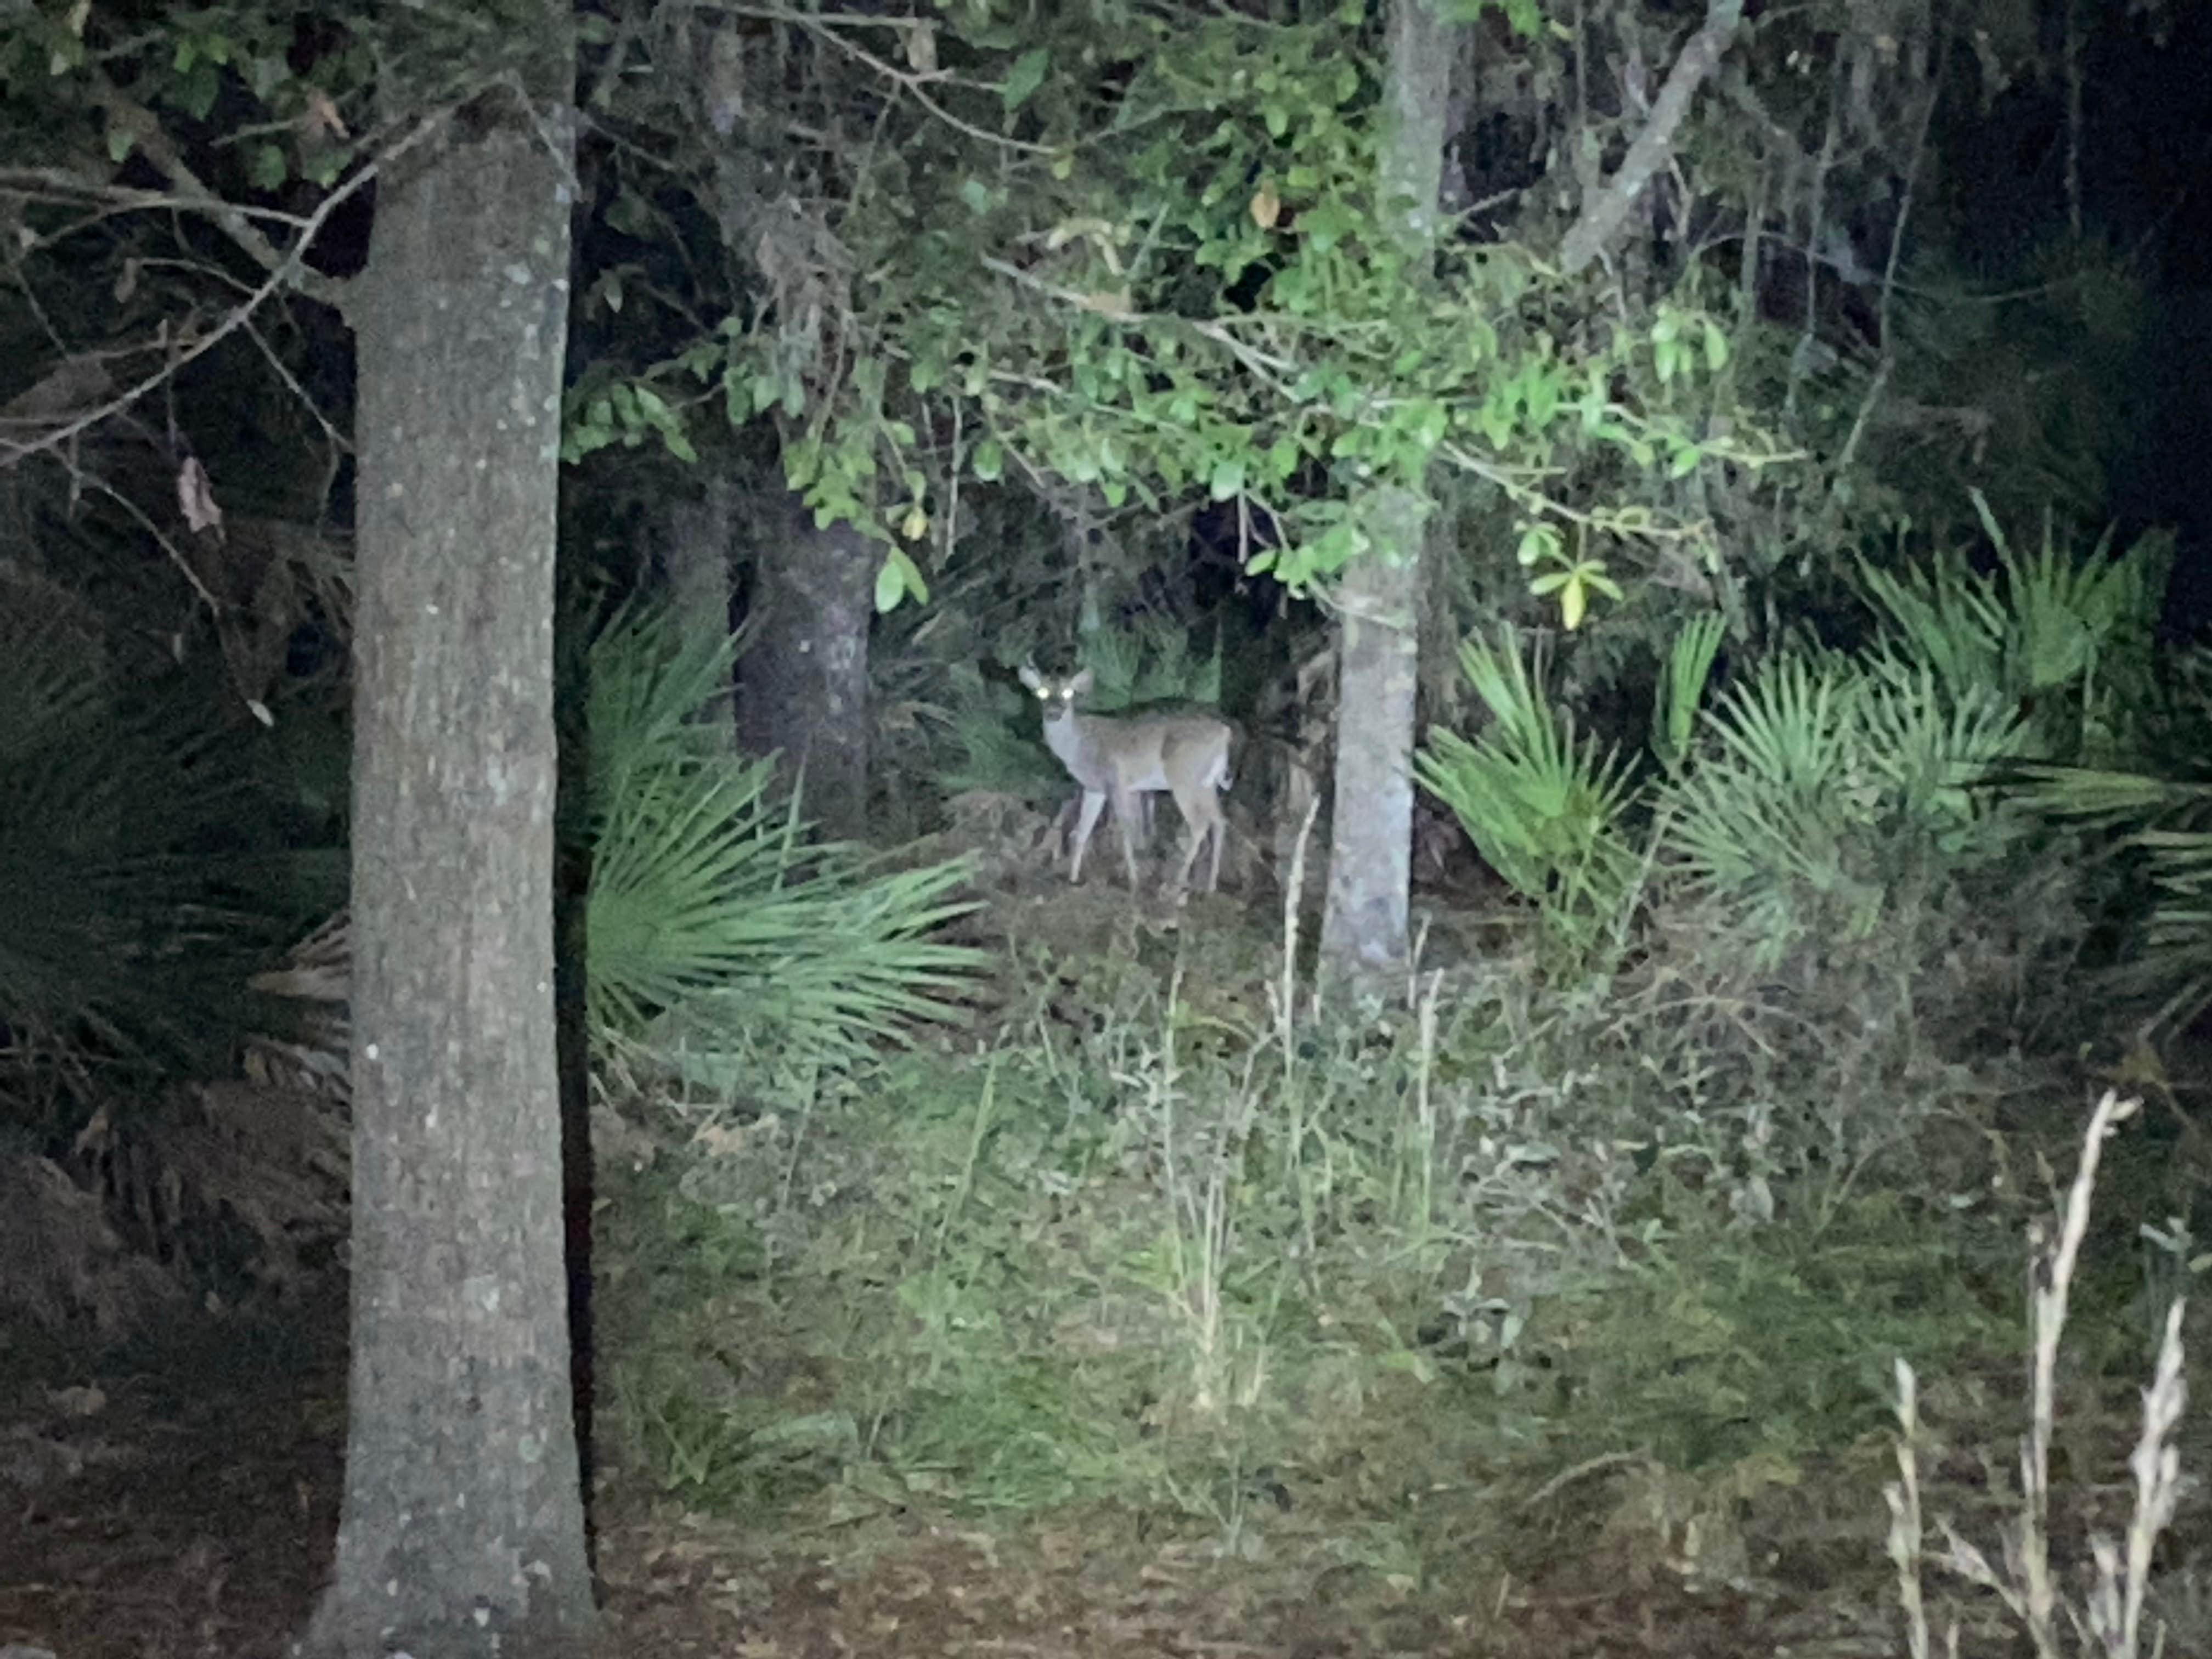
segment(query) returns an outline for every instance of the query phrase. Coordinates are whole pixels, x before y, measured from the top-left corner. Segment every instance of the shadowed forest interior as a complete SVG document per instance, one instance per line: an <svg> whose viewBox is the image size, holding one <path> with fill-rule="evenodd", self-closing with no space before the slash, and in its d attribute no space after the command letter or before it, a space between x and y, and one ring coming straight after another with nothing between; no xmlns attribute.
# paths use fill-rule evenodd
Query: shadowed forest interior
<svg viewBox="0 0 2212 1659"><path fill-rule="evenodd" d="M920 0L906 9L715 0L495 0L368 9L253 0L0 0L0 1659L1253 1655L1289 1658L2212 1654L2212 1426L2187 1389L2212 1182L2212 19L2191 0Z"/></svg>

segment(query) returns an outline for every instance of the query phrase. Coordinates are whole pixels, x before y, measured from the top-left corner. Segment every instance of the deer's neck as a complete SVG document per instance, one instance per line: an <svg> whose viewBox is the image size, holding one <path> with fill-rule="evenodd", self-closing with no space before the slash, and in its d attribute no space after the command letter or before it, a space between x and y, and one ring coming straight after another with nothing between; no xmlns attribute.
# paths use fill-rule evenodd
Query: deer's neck
<svg viewBox="0 0 2212 1659"><path fill-rule="evenodd" d="M1085 719L1072 710L1044 723L1043 732L1048 750L1086 785L1091 774L1100 769L1091 740L1094 732Z"/></svg>

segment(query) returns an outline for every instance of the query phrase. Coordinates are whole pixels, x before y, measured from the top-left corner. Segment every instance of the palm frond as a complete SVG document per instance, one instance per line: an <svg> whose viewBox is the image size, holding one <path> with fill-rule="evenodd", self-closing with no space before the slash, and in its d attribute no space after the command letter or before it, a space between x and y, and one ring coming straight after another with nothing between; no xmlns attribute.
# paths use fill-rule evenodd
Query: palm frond
<svg viewBox="0 0 2212 1659"><path fill-rule="evenodd" d="M1938 550L1924 562L1895 574L1860 561L1860 580L1906 654L1929 665L1947 689L1998 684L2006 665L2007 621L2003 606L1990 583L1973 570L1963 549L1950 547Z"/></svg>
<svg viewBox="0 0 2212 1659"><path fill-rule="evenodd" d="M1695 729L1696 715L1725 632L1726 618L1717 611L1700 614L1685 624L1674 639L1658 687L1654 708L1652 747L1664 770L1674 774L1687 756Z"/></svg>
<svg viewBox="0 0 2212 1659"><path fill-rule="evenodd" d="M1869 683L1861 711L1875 766L1893 794L1895 809L1904 819L1931 837L1935 848L1956 868L1977 866L2002 854L2027 825L2017 798L1990 785L2028 749L2030 735L2016 706L1991 687L1972 687L1945 696L1932 669L1879 652L1868 659Z"/></svg>
<svg viewBox="0 0 2212 1659"><path fill-rule="evenodd" d="M1839 910L1854 933L1870 927L1880 913L1881 889L1854 872L1847 838L1875 817L1876 781L1863 743L1858 715L1864 683L1844 665L1795 655L1771 663L1753 678L1731 688L1705 718L1706 750L1663 795L1668 847L1690 883L1737 912L1765 960L1778 957L1820 913Z"/></svg>
<svg viewBox="0 0 2212 1659"><path fill-rule="evenodd" d="M0 617L0 1024L10 1036L2 1067L14 1071L57 1062L76 1069L121 1063L201 1068L220 1063L245 1024L243 983L261 954L280 939L289 855L257 848L237 832L258 811L246 739L203 721L192 700L127 694L91 650L42 635L27 619Z"/></svg>
<svg viewBox="0 0 2212 1659"><path fill-rule="evenodd" d="M1637 863L1621 827L1634 792L1628 769L1616 751L1601 752L1595 736L1577 736L1571 716L1553 705L1532 675L1516 631L1507 624L1495 646L1477 637L1462 647L1462 668L1492 714L1493 722L1475 742L1439 727L1415 760L1417 779L1455 814L1485 859L1516 890L1545 906L1547 917L1571 932L1608 926L1632 883Z"/></svg>
<svg viewBox="0 0 2212 1659"><path fill-rule="evenodd" d="M742 1051L767 1038L823 1056L848 1055L866 1042L896 1036L912 1021L956 1018L951 994L977 966L978 953L930 937L974 904L954 896L970 873L961 860L896 872L844 846L809 843L768 762L743 760L702 732L696 718L725 684L729 643L688 638L647 608L620 616L592 647L592 872L586 919L588 1016L600 1047L649 1052L680 1072L707 1053Z"/></svg>
<svg viewBox="0 0 2212 1659"><path fill-rule="evenodd" d="M2148 533L2115 556L2110 532L2083 552L2061 545L2047 514L2039 547L2018 550L1981 494L1972 492L1972 504L1998 560L1995 571L1977 571L1964 546L1941 547L1917 565L1891 573L1861 561L1861 583L1884 623L1888 653L1927 667L1942 694L1955 704L1985 692L2034 710L2030 731L2042 759L2124 753L2133 746L2151 702L2154 630L2172 562L2171 538Z"/></svg>

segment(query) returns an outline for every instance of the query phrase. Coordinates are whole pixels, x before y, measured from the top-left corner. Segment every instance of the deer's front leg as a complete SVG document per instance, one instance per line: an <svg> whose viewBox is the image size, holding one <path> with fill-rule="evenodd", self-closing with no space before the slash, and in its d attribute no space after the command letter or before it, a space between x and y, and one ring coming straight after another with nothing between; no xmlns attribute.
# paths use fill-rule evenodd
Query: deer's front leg
<svg viewBox="0 0 2212 1659"><path fill-rule="evenodd" d="M1072 884L1079 881L1081 866L1087 846L1108 798L1103 792L1085 791L1073 842L1073 852L1069 879Z"/></svg>

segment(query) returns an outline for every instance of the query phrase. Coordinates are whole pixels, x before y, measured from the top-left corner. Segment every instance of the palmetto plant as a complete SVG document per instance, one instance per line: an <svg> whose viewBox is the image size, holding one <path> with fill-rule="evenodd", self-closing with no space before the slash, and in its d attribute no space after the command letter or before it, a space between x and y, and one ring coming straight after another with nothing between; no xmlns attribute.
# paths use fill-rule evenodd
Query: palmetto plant
<svg viewBox="0 0 2212 1659"><path fill-rule="evenodd" d="M769 763L738 757L702 716L728 682L732 643L671 627L660 611L641 606L618 612L590 647L590 744L585 830L592 860L586 918L588 1015L598 1048L679 1073L723 1082L771 1039L783 1059L832 1060L920 1020L950 1017L949 1000L977 963L976 952L932 937L945 922L974 908L954 896L969 873L960 861L899 870L850 848L809 842L800 835L799 803L782 797Z"/></svg>
<svg viewBox="0 0 2212 1659"><path fill-rule="evenodd" d="M0 611L0 1109L19 1116L60 1075L87 1081L115 1070L219 1066L244 1027L244 981L256 957L281 938L295 860L252 833L261 801L246 734L228 732L203 716L192 699L133 694L105 665L94 644L65 639L27 617Z"/></svg>
<svg viewBox="0 0 2212 1659"><path fill-rule="evenodd" d="M2118 973L2115 990L2161 999L2160 1018L2185 1025L2212 1003L2212 785L2203 760L2212 736L2212 653L2199 647L2174 662L2155 747L2169 759L2166 776L2155 769L2045 765L2023 769L2028 801L2052 817L2113 831L2144 855L2150 900L2133 957Z"/></svg>
<svg viewBox="0 0 2212 1659"><path fill-rule="evenodd" d="M1091 671L1095 684L1091 706L1103 712L1160 701L1182 701L1218 705L1221 691L1222 665L1218 647L1203 657L1192 651L1187 632L1173 623L1152 623L1119 631L1103 629L1085 638L1081 665Z"/></svg>
<svg viewBox="0 0 2212 1659"><path fill-rule="evenodd" d="M1624 832L1624 816L1634 793L1627 767L1615 750L1601 752L1595 735L1577 734L1571 715L1554 706L1541 689L1541 665L1532 672L1516 629L1506 624L1494 644L1476 637L1462 645L1461 665L1492 715L1491 725L1474 741L1438 727L1415 760L1418 780L1453 811L1484 858L1518 892L1539 903L1547 925L1564 943L1586 947L1611 928L1632 889L1638 860Z"/></svg>
<svg viewBox="0 0 2212 1659"><path fill-rule="evenodd" d="M1862 659L1799 651L1775 659L1727 692L1705 718L1705 742L1694 763L1662 792L1666 842L1674 868L1735 915L1757 959L1771 963L1810 933L1863 938L1893 906L1943 875L1996 857L2016 831L2019 821L1978 787L1995 767L2020 755L2025 737L2014 711L1987 688L1946 694L1935 671L1885 653Z"/></svg>
<svg viewBox="0 0 2212 1659"><path fill-rule="evenodd" d="M1921 564L1895 574L1863 562L1861 576L1895 652L1924 666L1950 696L1990 690L2027 711L2036 753L2043 759L2109 762L2133 737L2135 714L2150 692L2153 638L2172 558L2172 538L2163 532L2145 536L2115 556L2109 533L2083 555L2058 544L2047 519L2039 549L2017 551L1978 492L1973 503L1998 557L1994 572L1977 571L1963 547L1947 546Z"/></svg>
<svg viewBox="0 0 2212 1659"><path fill-rule="evenodd" d="M586 758L577 802L565 811L560 830L566 852L589 859L585 921L586 1012L595 1055L637 1073L682 1079L719 1091L762 1071L763 1054L799 1069L836 1061L922 1021L951 1019L980 953L933 937L943 925L975 907L954 896L969 877L961 860L904 869L852 847L811 842L803 833L802 799L785 795L772 763L738 756L724 722L734 640L678 625L658 605L623 605L598 627L565 677L588 679ZM292 967L255 981L275 994L343 1002L350 951L339 921L295 951ZM330 1025L323 1040L343 1044L342 1024Z"/></svg>

